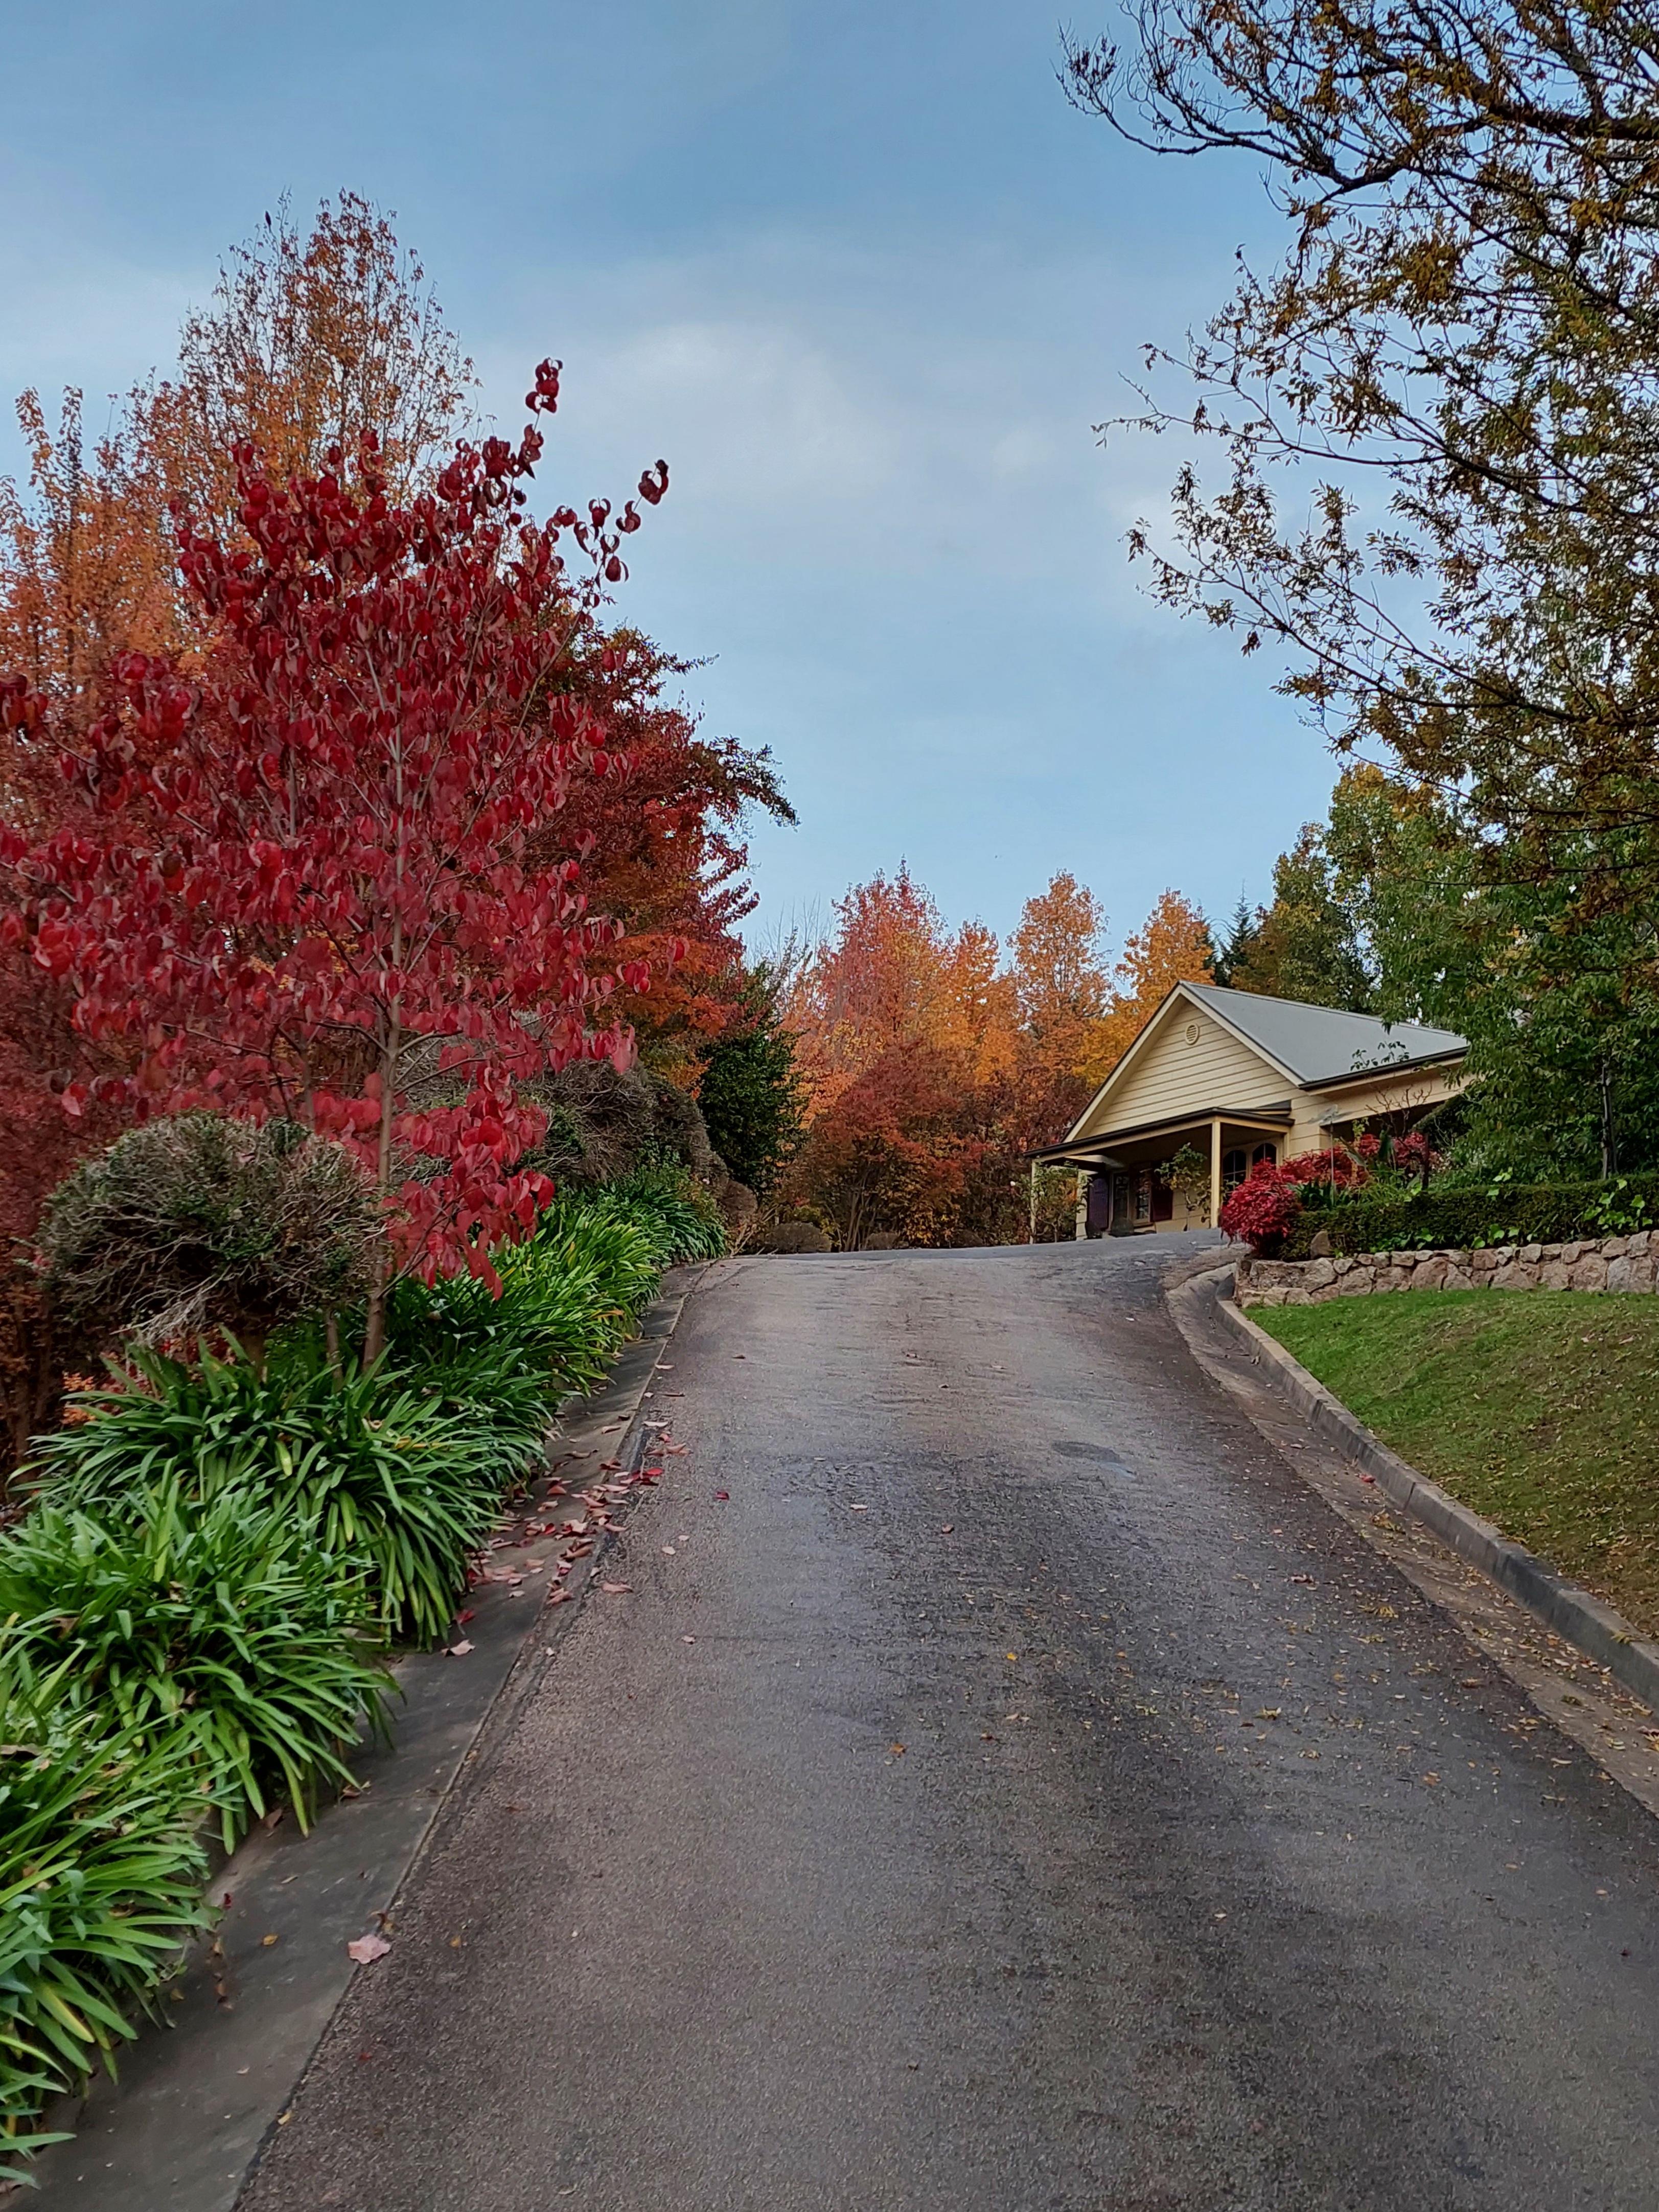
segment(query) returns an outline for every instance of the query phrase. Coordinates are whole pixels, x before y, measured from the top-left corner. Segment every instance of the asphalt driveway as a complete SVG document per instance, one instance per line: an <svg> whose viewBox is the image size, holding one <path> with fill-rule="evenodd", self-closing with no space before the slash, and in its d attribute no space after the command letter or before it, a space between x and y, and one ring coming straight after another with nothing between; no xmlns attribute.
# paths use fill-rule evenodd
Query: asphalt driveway
<svg viewBox="0 0 1659 2212"><path fill-rule="evenodd" d="M1168 1242L966 1253L738 1259L715 1268L685 1310L653 1402L684 1446L628 1529L573 1632L503 1711L400 1905L388 1958L362 1972L240 2203L245 2212L1651 2212L1659 2192L1659 1828L1310 1492L1193 1364L1156 1291Z"/></svg>

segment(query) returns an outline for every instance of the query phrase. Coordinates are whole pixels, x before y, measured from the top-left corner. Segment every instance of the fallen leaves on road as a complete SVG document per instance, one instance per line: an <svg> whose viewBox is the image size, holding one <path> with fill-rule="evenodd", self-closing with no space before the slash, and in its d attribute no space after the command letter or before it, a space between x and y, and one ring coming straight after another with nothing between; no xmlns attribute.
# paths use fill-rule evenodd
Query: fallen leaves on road
<svg viewBox="0 0 1659 2212"><path fill-rule="evenodd" d="M601 1592L611 1595L631 1594L632 1585L625 1582L603 1581L600 1585Z"/></svg>
<svg viewBox="0 0 1659 2212"><path fill-rule="evenodd" d="M447 1656L463 1656L471 1652L474 1647L470 1640L463 1638L454 1645L447 1648Z"/></svg>
<svg viewBox="0 0 1659 2212"><path fill-rule="evenodd" d="M346 1947L349 1957L357 1963L365 1965L373 1964L388 1954L392 1948L391 1944L379 1934L371 1933L349 1942Z"/></svg>
<svg viewBox="0 0 1659 2212"><path fill-rule="evenodd" d="M889 1745L890 1753L895 1756L905 1755L907 1747L902 1742L895 1742Z"/></svg>
<svg viewBox="0 0 1659 2212"><path fill-rule="evenodd" d="M717 1491L713 1493L714 1500L721 1502L729 1501L730 1495L729 1492L722 1489Z"/></svg>
<svg viewBox="0 0 1659 2212"><path fill-rule="evenodd" d="M953 1524L945 1524L941 1528L939 1534L948 1535L953 1532Z"/></svg>
<svg viewBox="0 0 1659 2212"><path fill-rule="evenodd" d="M276 1945L279 1940L278 1935L275 1933L269 1933L262 1937L261 1942L262 1948L270 1948Z"/></svg>

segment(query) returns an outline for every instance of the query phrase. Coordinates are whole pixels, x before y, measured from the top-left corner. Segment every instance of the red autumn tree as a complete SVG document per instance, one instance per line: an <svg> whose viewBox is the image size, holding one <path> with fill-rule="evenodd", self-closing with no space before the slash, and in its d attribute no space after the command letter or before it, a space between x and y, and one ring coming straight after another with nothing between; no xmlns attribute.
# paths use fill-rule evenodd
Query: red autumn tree
<svg viewBox="0 0 1659 2212"><path fill-rule="evenodd" d="M517 443L461 444L434 485L402 507L390 502L368 439L354 482L337 471L278 484L246 447L239 458L242 550L185 529L181 569L217 642L198 680L136 653L119 660L112 702L70 766L96 816L33 845L9 831L3 849L17 895L0 934L74 989L76 1030L131 1054L131 1073L98 1078L90 1095L143 1111L209 1104L296 1118L353 1147L377 1176L401 1265L489 1271L488 1245L526 1226L550 1187L514 1168L544 1127L514 1085L582 1055L626 1057L632 1040L611 1012L617 981L642 990L643 968L592 973L618 928L586 913L576 852L549 854L544 830L577 784L623 774L604 723L568 681L639 514L599 500L536 526L522 512L543 437L532 422ZM544 362L526 404L538 414L557 404L557 368ZM371 1301L366 1350L383 1342L385 1274ZM653 505L667 484L661 463L639 485ZM579 547L583 574L573 577L561 546ZM89 1091L76 1082L64 1094L72 1113Z"/></svg>
<svg viewBox="0 0 1659 2212"><path fill-rule="evenodd" d="M619 992L619 1011L635 1029L653 1066L693 1088L713 1045L738 1018L744 971L738 925L754 906L742 826L757 807L787 823L795 821L767 753L702 736L690 713L663 695L667 682L689 669L636 632L623 628L592 641L574 678L626 755L628 771L620 792L611 782L577 785L549 835L568 844L573 833L592 841L581 872L592 902L624 926L617 957L651 968L649 993Z"/></svg>

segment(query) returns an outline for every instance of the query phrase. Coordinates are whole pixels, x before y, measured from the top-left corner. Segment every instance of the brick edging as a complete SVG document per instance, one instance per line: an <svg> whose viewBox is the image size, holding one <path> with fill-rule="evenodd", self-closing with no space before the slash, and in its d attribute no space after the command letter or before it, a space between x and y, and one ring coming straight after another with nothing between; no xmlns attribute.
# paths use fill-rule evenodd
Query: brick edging
<svg viewBox="0 0 1659 2212"><path fill-rule="evenodd" d="M1313 1431L1374 1480L1392 1501L1419 1519L1455 1553L1473 1564L1560 1636L1607 1669L1646 1705L1659 1711L1659 1646L1642 1638L1617 1612L1589 1592L1568 1582L1391 1451L1341 1402L1227 1296L1221 1282L1224 1269L1185 1286L1190 1292L1209 1291L1216 1315L1249 1348L1273 1386L1302 1412Z"/></svg>

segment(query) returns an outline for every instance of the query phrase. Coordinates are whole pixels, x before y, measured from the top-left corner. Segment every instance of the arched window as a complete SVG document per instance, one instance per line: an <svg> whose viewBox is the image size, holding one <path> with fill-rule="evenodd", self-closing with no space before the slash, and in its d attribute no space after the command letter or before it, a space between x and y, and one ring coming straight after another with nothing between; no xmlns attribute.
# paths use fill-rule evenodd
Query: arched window
<svg viewBox="0 0 1659 2212"><path fill-rule="evenodd" d="M1275 1143L1267 1141L1257 1145L1251 1152L1250 1162L1252 1169L1262 1164L1276 1164L1277 1151Z"/></svg>

